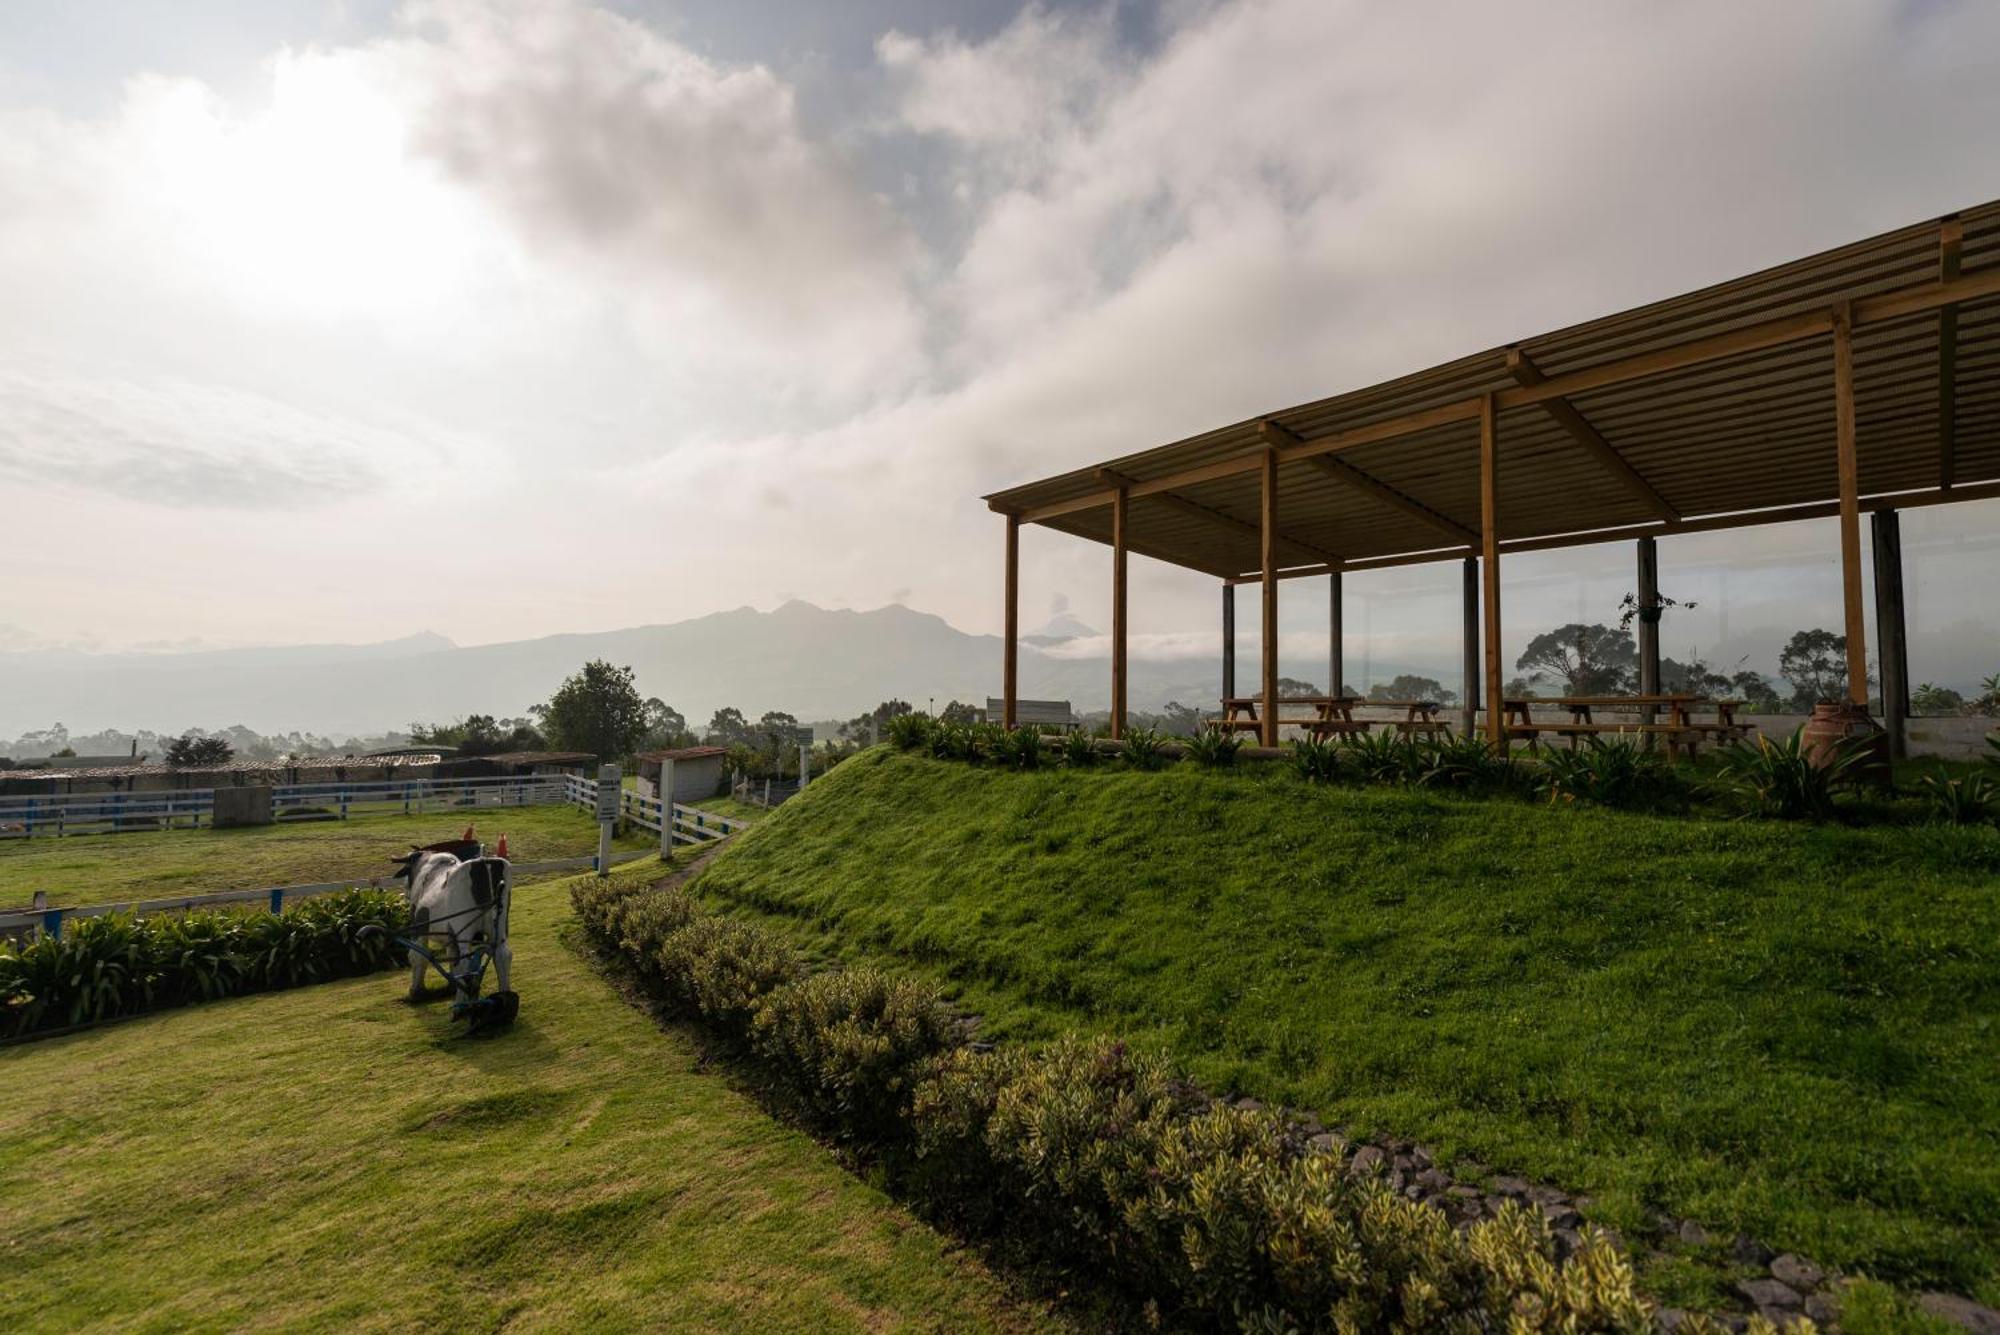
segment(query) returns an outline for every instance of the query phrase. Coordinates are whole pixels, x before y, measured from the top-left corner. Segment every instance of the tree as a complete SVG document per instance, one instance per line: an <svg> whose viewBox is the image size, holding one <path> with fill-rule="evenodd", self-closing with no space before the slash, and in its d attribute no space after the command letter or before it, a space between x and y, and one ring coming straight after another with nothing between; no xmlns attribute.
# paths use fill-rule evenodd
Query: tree
<svg viewBox="0 0 2000 1335"><path fill-rule="evenodd" d="M1276 682L1278 698L1298 698L1319 696L1321 692L1317 685L1309 681L1280 676Z"/></svg>
<svg viewBox="0 0 2000 1335"><path fill-rule="evenodd" d="M1797 712L1809 712L1819 701L1835 701L1847 698L1848 686L1846 655L1846 637L1824 629L1796 631L1780 653L1779 674L1794 688L1790 704Z"/></svg>
<svg viewBox="0 0 2000 1335"><path fill-rule="evenodd" d="M411 745L450 748L465 756L491 755L505 752L546 749L546 740L530 718L500 719L484 714L470 714L459 720L441 724L413 723L410 727Z"/></svg>
<svg viewBox="0 0 2000 1335"><path fill-rule="evenodd" d="M1163 708L1160 731L1173 736L1194 736L1201 731L1201 715L1199 709L1170 700Z"/></svg>
<svg viewBox="0 0 2000 1335"><path fill-rule="evenodd" d="M977 721L979 713L978 708L971 704L960 702L954 699L950 701L938 717L941 722L963 724L968 725Z"/></svg>
<svg viewBox="0 0 2000 1335"><path fill-rule="evenodd" d="M693 737L682 714L655 697L649 697L643 704L644 734L641 744L646 750L658 750L689 745Z"/></svg>
<svg viewBox="0 0 2000 1335"><path fill-rule="evenodd" d="M548 703L537 710L549 739L557 748L590 753L606 761L630 754L645 731L644 703L637 689L631 667L616 667L603 660L591 660L576 674L565 680Z"/></svg>
<svg viewBox="0 0 2000 1335"><path fill-rule="evenodd" d="M1401 674L1386 683L1377 683L1369 690L1367 698L1374 701L1391 700L1426 700L1449 706L1457 701L1457 693L1446 688L1436 679L1414 674Z"/></svg>
<svg viewBox="0 0 2000 1335"><path fill-rule="evenodd" d="M1962 694L1953 689L1928 682L1922 684L1912 693L1911 706L1914 712L1920 715L1955 715L1962 712L1966 703Z"/></svg>
<svg viewBox="0 0 2000 1335"><path fill-rule="evenodd" d="M227 763L234 754L227 740L221 737L206 737L190 732L169 742L164 753L167 764L174 768L210 768Z"/></svg>
<svg viewBox="0 0 2000 1335"><path fill-rule="evenodd" d="M889 719L913 712L913 706L899 698L881 702L870 712L857 716L840 726L839 735L842 740L862 745L870 743L886 732Z"/></svg>
<svg viewBox="0 0 2000 1335"><path fill-rule="evenodd" d="M1730 676L1729 689L1732 694L1745 700L1746 712L1759 713L1773 713L1780 712L1783 702L1778 692L1761 673L1743 669Z"/></svg>
<svg viewBox="0 0 2000 1335"><path fill-rule="evenodd" d="M1714 671L1699 657L1683 663L1668 657L1663 657L1660 666L1660 687L1663 692L1715 696L1726 696L1732 689L1732 681L1728 675Z"/></svg>
<svg viewBox="0 0 2000 1335"><path fill-rule="evenodd" d="M723 707L714 712L704 734L706 744L728 747L747 746L752 736L750 725L741 711L733 707Z"/></svg>
<svg viewBox="0 0 2000 1335"><path fill-rule="evenodd" d="M1601 695L1628 690L1638 654L1630 632L1597 624L1571 623L1534 637L1515 665L1532 679L1559 678L1567 695Z"/></svg>
<svg viewBox="0 0 2000 1335"><path fill-rule="evenodd" d="M802 730L796 717L787 712L769 710L758 720L757 727L758 738L766 749L782 758L785 753L798 744Z"/></svg>

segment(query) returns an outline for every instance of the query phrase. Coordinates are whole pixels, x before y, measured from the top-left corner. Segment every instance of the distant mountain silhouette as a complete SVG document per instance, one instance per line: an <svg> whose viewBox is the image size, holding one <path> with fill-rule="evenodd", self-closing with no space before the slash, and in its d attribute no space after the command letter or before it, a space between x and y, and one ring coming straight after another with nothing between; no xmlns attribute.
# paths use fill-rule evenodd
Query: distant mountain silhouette
<svg viewBox="0 0 2000 1335"><path fill-rule="evenodd" d="M336 734L367 733L474 712L520 716L590 657L633 666L643 693L662 698L699 726L720 706L734 706L752 717L775 708L805 719L851 718L887 698L905 698L919 709L957 699L980 703L1000 690L1000 637L964 633L935 615L894 604L866 611L830 610L794 600L766 613L747 607L667 624L466 647L429 632L375 644L298 646L175 653L90 654L72 651L0 652L0 736L61 722L77 733L108 727L170 731L240 723L263 732L299 729ZM1104 658L1063 658L1023 643L1020 690L1028 698L1070 699L1078 709L1104 708L1109 696ZM1169 699L1206 704L1218 693L1218 668L1198 662L1155 663L1134 658L1130 667L1133 708L1156 709ZM1072 618L1060 615L1042 631L1052 645L1097 633Z"/></svg>

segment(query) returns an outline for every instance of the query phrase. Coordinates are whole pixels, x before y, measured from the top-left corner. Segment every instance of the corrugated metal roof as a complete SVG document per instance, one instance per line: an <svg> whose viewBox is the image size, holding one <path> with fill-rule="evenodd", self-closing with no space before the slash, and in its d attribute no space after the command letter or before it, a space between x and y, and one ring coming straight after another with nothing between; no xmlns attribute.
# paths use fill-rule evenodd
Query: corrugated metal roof
<svg viewBox="0 0 2000 1335"><path fill-rule="evenodd" d="M657 750L638 754L637 759L656 763L665 760L687 760L727 755L726 748L715 746L694 746L690 747Z"/></svg>
<svg viewBox="0 0 2000 1335"><path fill-rule="evenodd" d="M1264 423L1279 427L1277 502L1280 566L1381 564L1463 557L1480 522L1478 401L1497 397L1498 531L1503 544L1563 545L1599 531L1650 525L1660 532L1764 522L1786 506L1806 509L1838 500L1830 313L1853 300L1858 472L1864 498L1928 492L1930 500L2000 495L2000 241L1999 201L1639 308L1476 354L1398 379L1253 418L987 496L992 508L1108 545L1113 522L1106 488L1122 478L1131 491L1126 526L1130 550L1225 578L1259 570L1260 461L1271 442ZM1941 492L1940 316L1936 308L1944 234L1957 227L1960 282L1973 295L1955 303L1955 495ZM1620 379L1626 358L1675 358L1691 344L1722 338L1748 347ZM1594 382L1539 402L1533 380L1587 374ZM1385 422L1414 427L1380 439Z"/></svg>

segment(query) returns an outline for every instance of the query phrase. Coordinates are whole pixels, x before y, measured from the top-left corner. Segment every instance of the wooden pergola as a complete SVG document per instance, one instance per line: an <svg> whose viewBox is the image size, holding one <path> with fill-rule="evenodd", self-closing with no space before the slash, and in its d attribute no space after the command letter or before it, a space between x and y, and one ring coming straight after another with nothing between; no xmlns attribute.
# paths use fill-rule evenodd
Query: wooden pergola
<svg viewBox="0 0 2000 1335"><path fill-rule="evenodd" d="M1502 741L1500 557L1509 553L1637 539L1640 600L1654 598L1657 536L1838 516L1850 690L1857 704L1868 704L1860 514L1872 511L1882 688L1893 743L1899 751L1908 690L1903 644L1899 508L2000 497L2000 200L1681 296L986 496L1006 521L1004 723L1013 726L1017 691L1019 526L1039 524L1112 547L1111 728L1116 737L1126 726L1126 554L1137 552L1223 581L1224 696L1234 693L1234 587L1260 585L1262 742L1277 743L1277 596L1279 580L1330 575L1331 692L1340 691L1342 572L1456 559L1465 563L1466 727L1470 730L1483 683L1489 737ZM1648 671L1657 690L1657 628L1641 622L1642 691Z"/></svg>

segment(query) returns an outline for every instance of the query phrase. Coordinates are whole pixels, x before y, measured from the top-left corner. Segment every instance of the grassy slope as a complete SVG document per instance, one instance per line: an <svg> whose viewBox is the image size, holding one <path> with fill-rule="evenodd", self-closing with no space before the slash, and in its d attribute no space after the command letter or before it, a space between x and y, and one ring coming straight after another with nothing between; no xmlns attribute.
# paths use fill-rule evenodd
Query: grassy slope
<svg viewBox="0 0 2000 1335"><path fill-rule="evenodd" d="M1034 1038L1082 1025L1167 1044L1204 1083L1307 1107L1362 1128L1411 1134L1496 1166L1596 1193L1596 1216L1629 1230L1655 1205L1840 1264L2000 1297L2000 949L2000 832L1687 821L1380 790L1307 788L1284 773L995 773L875 751L842 766L720 857L699 884L711 902L778 921L829 954L890 960L948 982L994 1037ZM1663 1288L1700 1283L1666 1270Z"/></svg>
<svg viewBox="0 0 2000 1335"><path fill-rule="evenodd" d="M456 836L470 820L489 842L506 832L512 858L523 861L590 855L596 851L597 827L592 815L574 807L543 806L410 816L389 815L338 822L291 823L246 829L152 832L0 841L0 906L25 905L35 890L47 890L52 904L90 903L211 891L376 876L390 870L389 858L410 846ZM635 828L634 837L618 839L617 848L657 848L657 836Z"/></svg>
<svg viewBox="0 0 2000 1335"><path fill-rule="evenodd" d="M0 1301L9 1329L291 1327L401 1328L438 1318L453 1328L963 1329L1030 1325L979 1267L712 1075L702 1075L692 1046L619 998L557 934L569 917L566 883L542 884L521 895L514 918L522 1019L508 1035L476 1042L447 1038L443 1009L400 1004L401 979L381 976L178 1011L67 1038L0 1051Z"/></svg>

